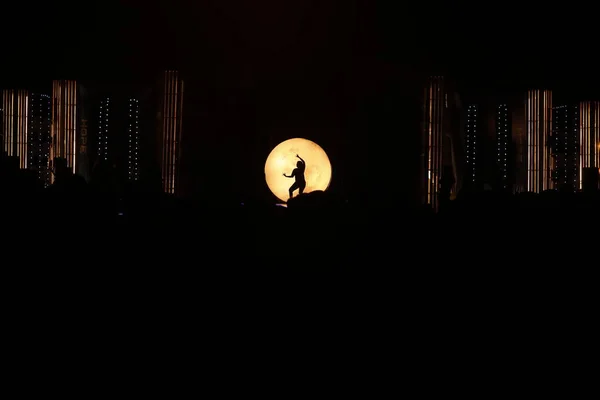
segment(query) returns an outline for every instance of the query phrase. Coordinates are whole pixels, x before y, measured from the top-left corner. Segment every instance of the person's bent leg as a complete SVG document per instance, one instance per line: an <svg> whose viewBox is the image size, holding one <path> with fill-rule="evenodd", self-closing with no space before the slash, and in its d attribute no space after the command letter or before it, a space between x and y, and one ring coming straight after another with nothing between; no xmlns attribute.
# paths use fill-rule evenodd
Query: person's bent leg
<svg viewBox="0 0 600 400"><path fill-rule="evenodd" d="M294 190L298 189L298 185L299 184L295 183L291 185L289 189L289 197L290 199L294 196L293 195Z"/></svg>

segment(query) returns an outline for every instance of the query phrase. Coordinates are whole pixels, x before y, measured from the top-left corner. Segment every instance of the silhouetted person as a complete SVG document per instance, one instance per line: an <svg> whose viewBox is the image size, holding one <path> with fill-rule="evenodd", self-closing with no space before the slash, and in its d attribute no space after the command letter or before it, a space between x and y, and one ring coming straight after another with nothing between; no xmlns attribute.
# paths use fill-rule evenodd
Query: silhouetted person
<svg viewBox="0 0 600 400"><path fill-rule="evenodd" d="M297 189L299 190L299 194L302 194L306 186L306 182L304 174L306 166L305 162L299 155L295 155L299 160L296 165L298 167L294 169L290 175L283 174L284 177L289 178L295 178L295 182L290 186L289 191L289 198L293 198L293 192Z"/></svg>

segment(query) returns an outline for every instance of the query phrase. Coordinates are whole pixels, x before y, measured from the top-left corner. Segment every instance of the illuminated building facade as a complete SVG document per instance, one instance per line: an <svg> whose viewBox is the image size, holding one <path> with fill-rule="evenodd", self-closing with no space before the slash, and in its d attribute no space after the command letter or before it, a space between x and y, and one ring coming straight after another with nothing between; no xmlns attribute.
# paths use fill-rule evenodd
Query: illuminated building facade
<svg viewBox="0 0 600 400"><path fill-rule="evenodd" d="M127 160L128 168L128 179L132 181L137 181L140 177L140 114L139 116L140 108L139 99L133 98L129 98L128 129L128 162Z"/></svg>
<svg viewBox="0 0 600 400"><path fill-rule="evenodd" d="M179 186L179 177L181 162L181 151L184 83L177 71L165 71L162 83L159 110L159 158L160 162L163 192L171 194L178 194Z"/></svg>
<svg viewBox="0 0 600 400"><path fill-rule="evenodd" d="M579 104L579 144L580 148L579 167L580 188L583 188L583 173L586 168L600 169L600 101L586 101Z"/></svg>
<svg viewBox="0 0 600 400"><path fill-rule="evenodd" d="M480 150L482 141L480 135L482 127L480 120L480 115L477 104L472 104L467 106L466 127L465 141L466 151L467 174L466 178L472 184L476 183L477 180L482 178L481 177L478 170L481 163L481 157Z"/></svg>
<svg viewBox="0 0 600 400"><path fill-rule="evenodd" d="M23 169L28 168L28 141L29 137L28 132L29 93L25 90L4 90L2 93L2 106L3 112L2 119L3 139L3 149L7 156L13 157L17 157L19 161L19 167Z"/></svg>
<svg viewBox="0 0 600 400"><path fill-rule="evenodd" d="M50 172L48 168L48 164L50 152L50 137L51 115L51 96L47 94L31 93L29 103L29 137L28 141L29 145L28 150L29 168L36 171L40 180L47 186L50 182Z"/></svg>
<svg viewBox="0 0 600 400"><path fill-rule="evenodd" d="M510 164L511 156L510 152L512 140L511 129L512 123L510 119L510 115L507 104L504 103L497 106L494 120L496 164L499 172L499 176L501 184L504 189L508 188L511 182L510 171Z"/></svg>
<svg viewBox="0 0 600 400"><path fill-rule="evenodd" d="M553 137L552 144L554 163L553 180L557 188L568 188L574 190L579 187L579 107L571 105L560 105L553 107Z"/></svg>
<svg viewBox="0 0 600 400"><path fill-rule="evenodd" d="M552 173L553 167L553 160L551 156L552 110L552 92L548 90L529 90L527 93L525 114L526 112L527 158L527 191L532 192L539 193L553 188Z"/></svg>

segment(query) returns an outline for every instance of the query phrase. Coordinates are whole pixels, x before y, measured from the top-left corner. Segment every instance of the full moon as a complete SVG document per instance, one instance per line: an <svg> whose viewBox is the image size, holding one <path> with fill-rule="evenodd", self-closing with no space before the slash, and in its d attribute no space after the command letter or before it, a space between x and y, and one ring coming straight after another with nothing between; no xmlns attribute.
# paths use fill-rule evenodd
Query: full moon
<svg viewBox="0 0 600 400"><path fill-rule="evenodd" d="M301 138L293 138L282 142L273 149L266 160L264 172L267 185L273 194L282 201L286 202L290 198L289 190L294 189L293 197L297 196L302 185L302 162L304 162L304 170L303 174L305 183L304 193L309 193L316 190L326 190L331 182L332 168L328 156L320 146L309 140Z"/></svg>

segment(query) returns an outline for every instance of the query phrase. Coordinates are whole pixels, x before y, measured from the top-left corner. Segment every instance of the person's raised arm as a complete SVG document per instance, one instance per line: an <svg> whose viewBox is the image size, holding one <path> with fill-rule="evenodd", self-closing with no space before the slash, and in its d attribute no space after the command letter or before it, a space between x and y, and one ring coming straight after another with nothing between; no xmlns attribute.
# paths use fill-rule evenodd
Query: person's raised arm
<svg viewBox="0 0 600 400"><path fill-rule="evenodd" d="M297 153L296 157L303 163L305 163L305 162Z"/></svg>

